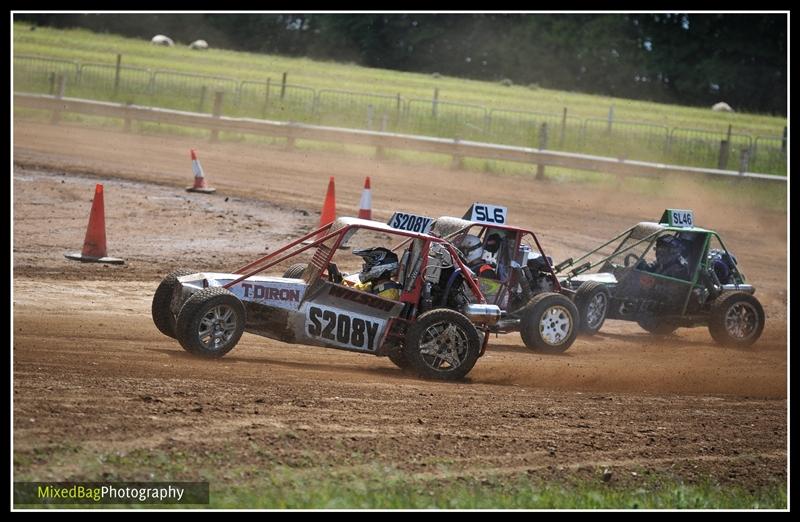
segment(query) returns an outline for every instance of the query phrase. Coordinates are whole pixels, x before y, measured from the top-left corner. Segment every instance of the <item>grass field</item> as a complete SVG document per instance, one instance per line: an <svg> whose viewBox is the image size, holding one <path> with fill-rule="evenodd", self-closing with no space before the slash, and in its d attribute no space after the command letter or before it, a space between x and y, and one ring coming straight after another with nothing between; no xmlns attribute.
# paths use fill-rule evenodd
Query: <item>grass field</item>
<svg viewBox="0 0 800 522"><path fill-rule="evenodd" d="M362 463L349 469L319 463L310 455L305 463L289 466L277 463L268 469L232 463L228 455L214 453L208 460L218 464L213 468L204 468L198 455L166 453L159 451L135 451L124 455L114 454L98 455L96 460L89 459L108 481L144 480L148 473L157 472L160 481L209 481L210 508L325 509L699 509L785 509L787 505L786 484L781 482L749 489L722 484L709 477L699 479L690 484L664 473L652 473L647 470L610 472L608 482L602 478L608 469L601 467L580 469L575 476L547 481L529 478L524 474L465 477L450 474L445 463L423 475L410 473L393 467L371 462L366 456L353 455L351 459ZM72 477L74 481L92 480L94 469L90 466L82 472L88 478ZM85 452L74 448L72 459ZM34 478L19 476L14 480L23 481ZM83 504L70 507L94 507ZM264 450L256 448L261 456ZM23 464L14 457L17 465ZM29 505L19 507L42 507Z"/></svg>
<svg viewBox="0 0 800 522"><path fill-rule="evenodd" d="M771 136L781 136L787 123L786 118L744 113L717 113L705 108L696 108L521 86L505 86L499 83L368 68L354 65L213 49L203 52L189 50L185 44L170 48L151 45L148 41L80 30L62 30L40 27L33 31L28 24L14 23L14 55L34 55L115 65L117 53L122 54L123 65L182 71L191 73L230 76L238 79L279 82L284 72L288 74L288 82L320 89L335 89L372 92L393 96L400 94L405 98L431 99L435 88L439 88L439 99L444 102L457 102L513 110L561 113L566 106L569 115L584 118L607 118L610 106L614 105L614 117L619 120L634 120L672 127L691 127L725 132L731 124L735 133Z"/></svg>

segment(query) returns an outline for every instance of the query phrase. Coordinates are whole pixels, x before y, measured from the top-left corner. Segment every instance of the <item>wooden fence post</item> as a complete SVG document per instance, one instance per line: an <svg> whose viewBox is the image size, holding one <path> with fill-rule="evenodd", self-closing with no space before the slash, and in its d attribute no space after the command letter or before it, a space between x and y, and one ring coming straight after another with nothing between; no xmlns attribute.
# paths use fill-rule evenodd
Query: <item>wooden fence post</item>
<svg viewBox="0 0 800 522"><path fill-rule="evenodd" d="M788 127L786 126L785 125L782 138L781 151L782 153L786 153L787 149L787 137Z"/></svg>
<svg viewBox="0 0 800 522"><path fill-rule="evenodd" d="M117 54L116 63L115 73L114 86L114 97L116 98L118 94L119 87L120 81L121 66L122 56L121 54Z"/></svg>
<svg viewBox="0 0 800 522"><path fill-rule="evenodd" d="M547 127L547 123L545 121L541 126L539 136L539 150L543 150L547 149L548 135ZM543 180L545 176L545 166L542 164L537 164L536 180Z"/></svg>
<svg viewBox="0 0 800 522"><path fill-rule="evenodd" d="M388 114L384 112L381 117L380 132L386 132L388 124L388 118L389 118ZM385 154L384 149L380 144L376 148L376 158L380 160L385 158Z"/></svg>
<svg viewBox="0 0 800 522"><path fill-rule="evenodd" d="M727 170L728 158L730 153L731 139L732 129L732 125L729 125L727 133L727 139L720 141L720 148L718 162L718 168L722 170Z"/></svg>
<svg viewBox="0 0 800 522"><path fill-rule="evenodd" d="M283 101L285 97L286 88L287 82L287 72L284 72L282 76L281 90L280 93L280 100Z"/></svg>
<svg viewBox="0 0 800 522"><path fill-rule="evenodd" d="M63 97L65 92L66 78L65 74L58 74L57 79L57 88L55 96L59 99ZM60 121L60 110L54 110L51 119L51 124L57 125Z"/></svg>
<svg viewBox="0 0 800 522"><path fill-rule="evenodd" d="M216 91L215 94L214 101L213 110L212 114L214 118L219 118L221 115L224 95L224 91ZM219 136L219 132L217 129L213 129L210 138L210 142L214 142L218 141Z"/></svg>
<svg viewBox="0 0 800 522"><path fill-rule="evenodd" d="M460 155L456 149L456 153L452 155L451 169L458 170L463 168L463 156ZM454 138L454 143L457 148L460 141L458 137Z"/></svg>
<svg viewBox="0 0 800 522"><path fill-rule="evenodd" d="M611 105L609 109L608 118L607 128L607 132L610 133L612 130L612 125L614 117L614 105Z"/></svg>
<svg viewBox="0 0 800 522"><path fill-rule="evenodd" d="M395 114L396 112L395 126L399 125L401 119L402 113L401 115L402 109L402 101L401 94L397 92L396 99L396 109Z"/></svg>
<svg viewBox="0 0 800 522"><path fill-rule="evenodd" d="M434 89L434 92L432 106L432 114L433 118L437 118L438 106L439 91L438 87Z"/></svg>
<svg viewBox="0 0 800 522"><path fill-rule="evenodd" d="M269 104L270 86L271 82L271 78L269 76L266 81L266 88L265 92L264 105L262 111L262 118L266 118L267 113Z"/></svg>
<svg viewBox="0 0 800 522"><path fill-rule="evenodd" d="M208 86L204 85L201 88L200 99L198 105L198 107L197 112L202 113L204 110L205 103L205 99L207 94L207 87Z"/></svg>
<svg viewBox="0 0 800 522"><path fill-rule="evenodd" d="M130 113L126 113L128 114L125 114L125 123L122 127L122 132L130 132L131 130L131 120ZM128 107L130 107L130 102L125 104Z"/></svg>
<svg viewBox="0 0 800 522"><path fill-rule="evenodd" d="M565 143L565 134L567 122L567 107L564 107L563 110L562 121L561 125L560 134L559 147L563 150Z"/></svg>
<svg viewBox="0 0 800 522"><path fill-rule="evenodd" d="M367 105L367 120L366 122L367 130L372 130L373 124L374 108L372 104Z"/></svg>

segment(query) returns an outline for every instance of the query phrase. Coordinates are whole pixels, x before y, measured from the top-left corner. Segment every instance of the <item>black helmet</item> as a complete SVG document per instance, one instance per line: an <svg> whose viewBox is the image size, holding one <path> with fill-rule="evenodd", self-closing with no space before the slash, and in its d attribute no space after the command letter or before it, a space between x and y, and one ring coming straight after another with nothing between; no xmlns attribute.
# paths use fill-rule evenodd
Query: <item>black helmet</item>
<svg viewBox="0 0 800 522"><path fill-rule="evenodd" d="M667 265L676 261L679 257L684 256L684 243L678 238L671 235L665 235L658 238L656 242L656 260L662 265Z"/></svg>
<svg viewBox="0 0 800 522"><path fill-rule="evenodd" d="M375 247L375 248L356 250L352 253L363 258L364 262L359 278L361 282L368 282L391 276L399 267L399 262L398 257L395 253L388 249L383 247Z"/></svg>
<svg viewBox="0 0 800 522"><path fill-rule="evenodd" d="M485 242L485 250L493 254L497 253L503 240L500 234L496 233L491 233L493 234L489 234Z"/></svg>

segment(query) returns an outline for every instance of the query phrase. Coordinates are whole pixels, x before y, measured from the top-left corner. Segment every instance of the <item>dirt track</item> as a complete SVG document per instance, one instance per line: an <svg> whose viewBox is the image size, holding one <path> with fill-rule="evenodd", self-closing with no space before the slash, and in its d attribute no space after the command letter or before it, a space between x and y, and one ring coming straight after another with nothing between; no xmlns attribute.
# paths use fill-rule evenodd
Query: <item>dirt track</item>
<svg viewBox="0 0 800 522"><path fill-rule="evenodd" d="M669 473L686 480L707 477L750 487L786 478L786 214L730 204L698 183L647 197L623 185L612 192L603 185L540 182L524 177L416 167L330 153L302 153L228 142L211 145L180 138L138 135L16 121L14 128L14 440L16 480L114 477L151 480L146 471L109 464L102 456L139 451L173 454L225 452L234 455L214 479L226 481L233 464L267 468L280 463L313 471L318 463L358 467L373 462L386 462L421 476L526 473L546 478L608 466L619 469ZM767 328L756 348L745 351L719 348L704 329L682 330L668 339L656 339L628 323L611 322L599 337L579 340L561 357L528 353L516 335L500 336L463 384L426 383L401 373L387 360L325 349L290 346L246 334L233 353L218 361L196 360L155 329L148 314L152 294L163 274L179 266L230 270L314 226L329 176L335 175L339 215L355 214L364 177L372 176L375 219L386 219L395 207L425 214L461 214L473 200L506 204L513 221L535 229L548 254L559 260L643 219L656 219L666 207L694 208L699 223L720 232L756 286L767 315ZM126 267L85 266L64 260L63 253L80 250L95 182L104 183L109 254L127 259ZM182 188L192 180L187 150L197 148L216 196L187 195ZM200 456L197 469L213 462ZM249 454L254 444L266 451Z"/></svg>

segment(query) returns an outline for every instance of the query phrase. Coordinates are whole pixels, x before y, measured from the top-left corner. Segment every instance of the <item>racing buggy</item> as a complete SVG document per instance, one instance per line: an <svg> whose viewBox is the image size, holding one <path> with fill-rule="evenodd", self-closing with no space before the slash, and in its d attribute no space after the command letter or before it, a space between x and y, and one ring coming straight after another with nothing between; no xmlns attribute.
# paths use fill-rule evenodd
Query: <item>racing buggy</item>
<svg viewBox="0 0 800 522"><path fill-rule="evenodd" d="M641 222L577 259L568 259L556 266L562 285L575 291L574 300L582 319L581 330L589 335L598 332L607 318L634 321L651 334L669 335L680 327L707 326L712 338L721 345L746 347L756 342L764 328L765 316L762 306L754 295L755 288L747 283L733 255L729 252L716 232L695 226L693 211L667 208L659 222Z"/></svg>
<svg viewBox="0 0 800 522"><path fill-rule="evenodd" d="M451 298L452 289L466 284L474 279L488 302L495 305L505 312L505 316L493 324L484 326L491 333L519 332L526 347L543 353L560 353L566 351L573 343L578 333L579 319L577 308L562 288L552 266L552 259L545 254L534 232L521 228L507 225L507 208L490 204L474 203L462 218L442 217L435 219L396 212L390 220L390 225L403 227L407 222L412 229L419 223L425 224L431 235L445 239L457 248L465 266L459 266L447 273L447 284L443 287L430 287L433 303L443 303Z"/></svg>
<svg viewBox="0 0 800 522"><path fill-rule="evenodd" d="M445 285L448 271L465 269L454 247L442 239L427 234L396 229L379 222L353 218L340 218L230 273L200 272L180 269L165 277L156 290L152 304L152 316L156 326L165 335L175 338L186 351L203 357L221 357L234 348L245 331L289 343L320 346L388 357L398 366L412 370L422 377L446 380L460 379L468 373L485 350L488 340L487 330L503 316L499 307L487 303L477 284L469 278L449 299L435 304L424 295L424 287ZM337 250L355 241L363 233L392 242L407 240L405 251L396 266L397 299L389 299L359 288L359 273L346 276L332 260ZM308 262L292 264L281 276L262 275L268 270L291 259L295 261L305 255L311 257Z"/></svg>

